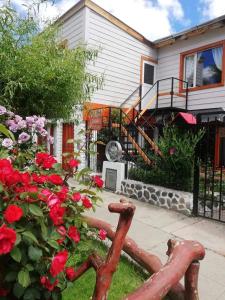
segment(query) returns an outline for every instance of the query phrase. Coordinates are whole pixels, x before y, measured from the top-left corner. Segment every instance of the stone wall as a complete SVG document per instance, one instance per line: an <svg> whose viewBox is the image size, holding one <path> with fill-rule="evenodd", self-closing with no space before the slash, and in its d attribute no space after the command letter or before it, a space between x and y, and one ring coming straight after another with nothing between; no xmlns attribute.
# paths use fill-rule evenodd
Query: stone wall
<svg viewBox="0 0 225 300"><path fill-rule="evenodd" d="M138 181L130 180L124 180L121 184L121 194L122 194L135 199L165 208L178 211L187 215L189 215L192 213L193 201L193 194L191 193L169 189L163 187L146 184Z"/></svg>

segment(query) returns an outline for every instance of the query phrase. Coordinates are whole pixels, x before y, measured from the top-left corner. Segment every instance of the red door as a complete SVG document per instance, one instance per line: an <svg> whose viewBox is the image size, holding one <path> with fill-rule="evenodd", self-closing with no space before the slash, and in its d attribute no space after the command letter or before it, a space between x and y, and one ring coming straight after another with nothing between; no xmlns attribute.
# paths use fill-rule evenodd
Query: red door
<svg viewBox="0 0 225 300"><path fill-rule="evenodd" d="M63 129L62 146L62 154L68 154L62 156L62 160L63 168L66 169L66 163L70 157L73 157L74 149L74 143L73 143L70 141L69 140L74 140L74 124L72 123L64 123L63 125ZM69 141L69 143L67 142Z"/></svg>

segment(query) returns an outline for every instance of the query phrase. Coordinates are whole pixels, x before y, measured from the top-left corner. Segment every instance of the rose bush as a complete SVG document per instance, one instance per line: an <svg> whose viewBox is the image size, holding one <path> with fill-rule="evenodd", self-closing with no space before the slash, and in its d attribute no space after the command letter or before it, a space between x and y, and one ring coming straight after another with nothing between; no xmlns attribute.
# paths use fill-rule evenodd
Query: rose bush
<svg viewBox="0 0 225 300"><path fill-rule="evenodd" d="M63 171L61 166L53 156L39 148L37 142L39 137L43 137L49 141L54 142L45 128L46 120L41 117L34 116L23 119L19 116L7 111L4 107L0 106L0 116L1 120L0 131L0 215L0 299L51 299L56 300L61 298L61 291L67 287L68 282L75 277L75 266L71 264L73 256L76 251L77 245L89 237L91 232L82 218L82 213L93 208L99 199L94 188L100 189L103 183L99 177L91 177L88 169L77 171L79 160L73 158L68 161L68 172ZM68 185L67 180L71 175L78 179L83 176L85 177L84 187L72 187ZM103 230L98 233L98 237L102 240L106 238L106 234Z"/></svg>

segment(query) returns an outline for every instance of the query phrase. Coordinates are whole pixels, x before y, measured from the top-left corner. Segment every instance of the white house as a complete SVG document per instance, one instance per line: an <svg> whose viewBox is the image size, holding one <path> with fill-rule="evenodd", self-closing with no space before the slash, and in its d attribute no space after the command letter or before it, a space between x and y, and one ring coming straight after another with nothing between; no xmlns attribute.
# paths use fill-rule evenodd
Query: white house
<svg viewBox="0 0 225 300"><path fill-rule="evenodd" d="M212 111L219 112L224 110L225 106L225 15L180 33L154 41L150 41L120 20L90 0L81 0L57 20L62 23L61 28L61 39L67 41L69 48L73 48L80 44L87 44L91 47L100 49L95 65L88 65L87 68L94 73L104 74L104 86L94 94L88 106L88 110L110 107L126 108L126 113L130 113L132 110L138 112L137 120L146 115L149 123L152 112L158 111L155 115L155 120L166 110L196 114L203 111ZM65 147L62 136L66 135L70 139L78 129L75 125L75 132L72 126L59 121L53 132L56 139L55 154L60 158ZM134 141L142 148L143 139L148 139L145 133L141 132L141 124L137 124L140 128L138 138ZM134 144L131 139L127 131L127 140ZM141 150L135 146L140 155Z"/></svg>

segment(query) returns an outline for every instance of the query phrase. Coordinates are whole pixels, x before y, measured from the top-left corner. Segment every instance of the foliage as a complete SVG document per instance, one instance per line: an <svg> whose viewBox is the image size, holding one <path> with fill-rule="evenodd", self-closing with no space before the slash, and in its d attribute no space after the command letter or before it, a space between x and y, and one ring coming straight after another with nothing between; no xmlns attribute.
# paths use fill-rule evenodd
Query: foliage
<svg viewBox="0 0 225 300"><path fill-rule="evenodd" d="M98 51L84 46L79 46L75 49L69 49L59 44L60 32L56 24L47 26L41 34L37 18L32 18L29 13L21 16L9 4L0 8L0 104L4 105L20 114L24 116L33 114L44 115L49 118L69 118L74 109L74 105L81 103L89 98L94 91L101 86L102 81L102 77L88 72L85 67L87 63L91 63L96 59Z"/></svg>
<svg viewBox="0 0 225 300"><path fill-rule="evenodd" d="M159 140L158 147L162 153L162 157L151 153L150 157L154 162L152 168L146 170L142 168L137 170L135 169L130 171L130 178L133 179L168 187L188 191L192 191L193 172L194 158L195 148L197 144L202 137L204 132L201 130L196 133L188 131L182 131L178 128L174 126L166 126L163 131L163 136Z"/></svg>
<svg viewBox="0 0 225 300"><path fill-rule="evenodd" d="M77 249L78 245L88 238L91 232L82 218L81 214L87 210L93 209L100 199L97 195L95 189L99 190L104 182L97 176L91 177L88 169L76 170L80 162L74 158L68 159L68 172L63 172L61 166L54 157L47 153L39 150L38 145L31 140L37 135L47 137L44 127L44 118L34 116L23 119L19 116L7 111L4 107L0 107L0 111L2 127L0 125L0 195L1 199L0 204L0 295L1 299L11 299L18 298L26 300L41 299L61 299L61 291L65 289L75 272L74 265L68 269L67 264L71 257ZM84 187L80 186L70 187L66 180L72 176L82 183L81 177L85 177ZM99 233L100 240L104 238L104 232Z"/></svg>

